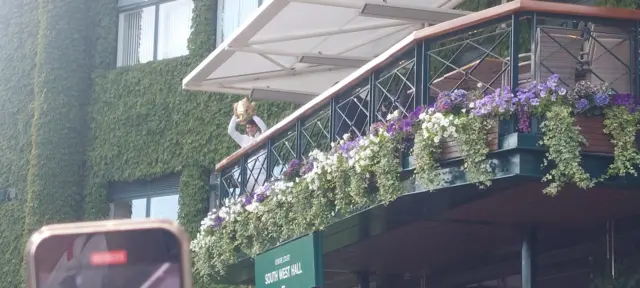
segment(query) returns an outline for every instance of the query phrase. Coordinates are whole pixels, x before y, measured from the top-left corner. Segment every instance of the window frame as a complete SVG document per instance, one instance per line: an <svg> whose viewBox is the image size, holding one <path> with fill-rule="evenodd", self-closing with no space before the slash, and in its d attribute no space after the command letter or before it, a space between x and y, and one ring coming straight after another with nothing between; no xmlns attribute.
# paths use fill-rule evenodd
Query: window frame
<svg viewBox="0 0 640 288"><path fill-rule="evenodd" d="M225 0L216 0L216 4L215 21L215 43L216 47L220 45L225 41L228 39L222 39L223 29L224 29L222 25L223 17L220 16L224 15L224 4ZM255 9L259 9L265 1L266 0L258 0L258 7ZM239 28L239 26L234 29L234 31ZM244 1L242 0L233 0L236 1Z"/></svg>
<svg viewBox="0 0 640 288"><path fill-rule="evenodd" d="M137 197L132 195L130 196L119 196L111 198L109 203L110 207L110 219L113 219L114 214L115 210L115 202L123 202L137 200L145 200L145 218L149 218L151 210L151 199L156 198L170 196L178 196L178 201L181 193L177 193L161 193L150 195L144 195ZM142 194L149 194L147 193L139 193Z"/></svg>
<svg viewBox="0 0 640 288"><path fill-rule="evenodd" d="M145 188L138 192L127 191L126 193L120 192L114 192L114 188L110 187L108 189L109 219L114 219L115 209L115 203L144 199L145 201L145 218L149 218L151 210L151 202L152 198L155 198L169 196L178 196L178 203L176 203L179 210L180 189L181 175L180 173L165 175L152 179L144 179L135 180L132 182L116 182L110 184L128 184L135 185L135 183L145 185ZM169 179L173 178L175 176L177 183L175 191L165 191L159 192L151 191L152 186L154 181Z"/></svg>
<svg viewBox="0 0 640 288"><path fill-rule="evenodd" d="M120 37L119 33L120 29L120 18L122 14L151 7L155 7L154 14L154 25L153 58L147 62L158 61L159 26L160 10L161 5L173 2L180 1L178 0L151 0L147 1L141 1L140 3L136 3L127 5L118 6L118 33L117 40L118 52L120 49ZM119 53L116 57L116 62L119 63L120 59ZM116 67L127 67L133 65L120 65ZM190 26L192 23L192 19L190 19ZM261 3L263 0L257 0Z"/></svg>

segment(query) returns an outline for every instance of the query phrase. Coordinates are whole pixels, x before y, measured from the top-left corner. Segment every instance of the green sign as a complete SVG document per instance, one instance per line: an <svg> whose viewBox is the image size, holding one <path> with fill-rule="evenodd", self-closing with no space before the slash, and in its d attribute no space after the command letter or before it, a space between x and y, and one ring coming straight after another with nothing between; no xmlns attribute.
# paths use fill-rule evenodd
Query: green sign
<svg viewBox="0 0 640 288"><path fill-rule="evenodd" d="M255 282L256 288L306 288L321 287L323 283L323 274L322 251L321 238L320 233L316 232L299 238L274 248L256 256L255 259Z"/></svg>

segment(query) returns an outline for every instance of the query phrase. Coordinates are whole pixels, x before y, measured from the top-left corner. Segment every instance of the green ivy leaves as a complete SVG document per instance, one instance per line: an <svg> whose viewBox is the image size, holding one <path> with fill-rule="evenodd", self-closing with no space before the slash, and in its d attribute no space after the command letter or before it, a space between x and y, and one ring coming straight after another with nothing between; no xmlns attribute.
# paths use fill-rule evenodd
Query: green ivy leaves
<svg viewBox="0 0 640 288"><path fill-rule="evenodd" d="M547 113L545 114L546 118L541 125L541 129L543 133L543 137L541 144L548 148L544 162L544 166L547 166L551 160L554 165L548 174L542 180L550 182L549 186L542 191L550 195L556 195L565 184L573 183L579 187L585 189L593 186L594 182L581 166L581 148L586 142L585 138L581 135L579 127L574 126L575 119L571 112L571 108L563 105L556 105L550 107Z"/></svg>
<svg viewBox="0 0 640 288"><path fill-rule="evenodd" d="M640 153L637 148L636 141L636 135L639 128L639 113L632 113L625 107L616 106L605 109L604 132L611 136L611 140L614 146L614 161L610 166L606 176L614 176L637 175L636 167L640 166Z"/></svg>
<svg viewBox="0 0 640 288"><path fill-rule="evenodd" d="M487 155L489 151L487 144L487 135L489 128L496 125L496 121L492 121L482 117L466 116L461 116L458 126L458 139L456 139L464 156L464 169L466 173L467 180L472 183L476 183L481 189L489 186L493 177L493 173L487 162Z"/></svg>

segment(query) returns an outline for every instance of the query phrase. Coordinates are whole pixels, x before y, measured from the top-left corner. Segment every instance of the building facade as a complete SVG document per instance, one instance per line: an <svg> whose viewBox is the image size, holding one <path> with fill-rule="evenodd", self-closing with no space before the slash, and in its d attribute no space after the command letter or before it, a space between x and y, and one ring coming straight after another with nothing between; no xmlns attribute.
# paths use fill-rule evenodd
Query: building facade
<svg viewBox="0 0 640 288"><path fill-rule="evenodd" d="M22 244L30 233L45 224L96 219L160 217L178 220L194 238L197 233L202 219L210 208L217 182L212 173L217 163L238 149L225 132L232 113L232 104L241 98L230 95L184 91L181 80L218 45L223 42L264 2L260 0L122 0L76 1L2 0L0 12L0 162L0 274L5 276L0 287L20 287L22 283ZM260 116L272 126L295 110L297 104L265 101L257 104ZM502 1L466 1L464 10L485 9ZM602 4L629 7L632 2L607 0Z"/></svg>

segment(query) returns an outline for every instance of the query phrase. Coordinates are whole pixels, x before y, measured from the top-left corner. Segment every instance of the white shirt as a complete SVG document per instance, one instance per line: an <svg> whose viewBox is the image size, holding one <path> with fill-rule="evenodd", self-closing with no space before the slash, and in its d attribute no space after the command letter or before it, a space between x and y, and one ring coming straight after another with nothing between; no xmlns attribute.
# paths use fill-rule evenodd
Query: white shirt
<svg viewBox="0 0 640 288"><path fill-rule="evenodd" d="M259 127L260 131L256 133L255 137L248 136L250 135L240 134L236 129L237 121L237 117L234 115L231 119L228 128L228 133L241 147L245 147L252 143L254 140L260 136L260 134L267 130L266 124L257 116L253 116L253 119Z"/></svg>

